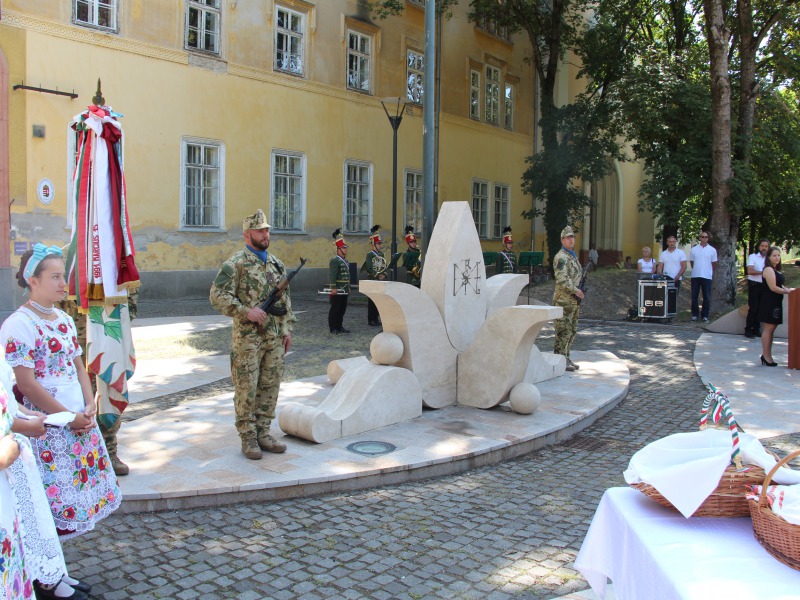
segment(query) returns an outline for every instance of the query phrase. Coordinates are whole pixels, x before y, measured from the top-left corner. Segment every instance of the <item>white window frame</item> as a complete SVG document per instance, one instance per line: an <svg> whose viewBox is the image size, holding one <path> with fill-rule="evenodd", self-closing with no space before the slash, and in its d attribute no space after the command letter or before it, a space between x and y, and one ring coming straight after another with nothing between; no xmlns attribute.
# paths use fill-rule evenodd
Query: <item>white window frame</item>
<svg viewBox="0 0 800 600"><path fill-rule="evenodd" d="M423 105L424 101L424 53L418 51L413 49L407 49L406 58L406 89L407 99L418 105Z"/></svg>
<svg viewBox="0 0 800 600"><path fill-rule="evenodd" d="M348 28L347 35L347 69L346 78L347 88L356 91L367 93L371 93L372 89L372 50L374 46L374 40L373 36ZM359 42L367 42L365 51L361 43L358 43L356 48L351 47L354 38ZM356 71L353 70L353 60L357 63ZM353 79L354 75L356 78L355 82Z"/></svg>
<svg viewBox="0 0 800 600"><path fill-rule="evenodd" d="M275 9L274 48L273 64L276 71L303 77L305 73L305 66L306 24L308 20L308 14L282 6L276 5ZM283 14L288 18L288 27L279 25ZM292 18L297 18L299 23L299 30L292 29ZM279 56L279 52L288 55L288 64L285 57L282 62ZM291 41L297 41L297 48L295 53L291 47ZM296 62L296 67L292 67L293 61Z"/></svg>
<svg viewBox="0 0 800 600"><path fill-rule="evenodd" d="M304 153L279 149L273 149L271 155L271 200L270 223L273 230L294 233L300 233L305 232L307 172L307 161ZM279 179L285 180L288 195L290 181L299 179L300 183L299 202L301 207L290 212L297 216L289 224L288 220L288 214L284 219L280 219L277 210L279 183ZM285 158L289 161L300 160L300 174L295 174L288 172L278 172L277 165L278 158Z"/></svg>
<svg viewBox="0 0 800 600"><path fill-rule="evenodd" d="M507 184L495 183L493 186L493 237L497 239L502 237L502 229L510 224L509 216L510 212L510 188Z"/></svg>
<svg viewBox="0 0 800 600"><path fill-rule="evenodd" d="M372 223L373 189L373 166L371 162L347 159L344 164L343 214L343 229L345 233L358 234L368 234ZM358 169L360 174L366 173L368 182L349 180L349 172L351 167ZM359 210L355 212L351 208L366 202L366 212ZM351 186L357 186L357 197L351 197ZM368 197L363 199L365 192ZM353 223L354 218L357 222Z"/></svg>
<svg viewBox="0 0 800 600"><path fill-rule="evenodd" d="M505 82L504 109L504 114L503 116L505 129L512 130L514 129L514 111L516 87L513 83Z"/></svg>
<svg viewBox="0 0 800 600"><path fill-rule="evenodd" d="M485 121L490 124L499 125L499 109L500 87L500 77L501 73L499 68L491 65L486 65L485 102Z"/></svg>
<svg viewBox="0 0 800 600"><path fill-rule="evenodd" d="M116 32L118 31L118 6L119 0L73 0L73 16L75 24ZM109 12L108 25L104 25L100 23L100 18L101 10L105 10ZM87 20L78 19L79 7L85 6L87 11Z"/></svg>
<svg viewBox="0 0 800 600"><path fill-rule="evenodd" d="M489 181L480 179L473 178L471 181L471 206L473 218L479 237L485 240L488 236L489 226Z"/></svg>
<svg viewBox="0 0 800 600"><path fill-rule="evenodd" d="M481 116L481 72L475 69L470 69L470 98L469 117L480 122Z"/></svg>
<svg viewBox="0 0 800 600"><path fill-rule="evenodd" d="M225 229L224 217L225 213L225 144L219 140L191 137L183 137L181 141L181 152L180 163L181 167L180 186L180 230L187 231L217 231ZM216 148L218 153L217 176L217 207L211 206L212 210L216 208L216 223L206 224L187 224L188 201L187 152L189 146L199 146L203 148ZM201 165L201 174L209 167Z"/></svg>
<svg viewBox="0 0 800 600"><path fill-rule="evenodd" d="M187 0L186 5L184 40L185 48L190 51L204 52L218 55L220 51L221 31L221 0ZM191 16L193 11L197 12L198 16L196 32L197 38L196 46L190 45L190 34L193 30L190 26ZM216 31L207 29L207 17L213 17L216 27ZM206 40L207 36L211 36L211 44Z"/></svg>
<svg viewBox="0 0 800 600"><path fill-rule="evenodd" d="M412 225L415 231L422 231L423 219L423 196L424 192L423 183L423 174L421 170L406 169L404 173L403 226ZM411 178L414 185L409 185Z"/></svg>

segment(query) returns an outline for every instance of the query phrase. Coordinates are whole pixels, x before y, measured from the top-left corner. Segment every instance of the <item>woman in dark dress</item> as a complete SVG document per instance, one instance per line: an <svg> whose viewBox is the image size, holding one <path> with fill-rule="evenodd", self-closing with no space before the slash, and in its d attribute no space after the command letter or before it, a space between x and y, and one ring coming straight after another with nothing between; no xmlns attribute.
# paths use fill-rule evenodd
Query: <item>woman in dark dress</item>
<svg viewBox="0 0 800 600"><path fill-rule="evenodd" d="M758 317L762 325L762 334L761 338L762 346L761 365L774 367L778 364L772 359L772 344L776 327L783 322L782 316L783 297L793 290L784 286L785 279L781 271L781 250L777 247L771 247L767 254L763 274L762 291L759 304Z"/></svg>

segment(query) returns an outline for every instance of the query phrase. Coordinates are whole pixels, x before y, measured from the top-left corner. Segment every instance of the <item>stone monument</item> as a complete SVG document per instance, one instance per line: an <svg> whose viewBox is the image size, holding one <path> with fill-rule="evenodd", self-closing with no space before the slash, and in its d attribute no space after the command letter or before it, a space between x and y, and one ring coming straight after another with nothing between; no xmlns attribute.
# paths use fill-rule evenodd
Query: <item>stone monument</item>
<svg viewBox="0 0 800 600"><path fill-rule="evenodd" d="M479 238L468 202L444 202L427 249L420 289L402 282L362 281L359 289L374 302L379 311L384 330L371 343L371 362L362 357L333 361L327 371L333 387L328 397L316 406L284 405L278 422L285 433L320 443L386 426L419 416L424 406L435 409L455 404L487 409L511 399L512 410L529 415L537 409L540 396L534 384L563 375L566 365L563 356L540 352L534 342L544 324L563 315L560 306L516 306L517 298L529 279L524 275L497 275L487 280Z"/></svg>

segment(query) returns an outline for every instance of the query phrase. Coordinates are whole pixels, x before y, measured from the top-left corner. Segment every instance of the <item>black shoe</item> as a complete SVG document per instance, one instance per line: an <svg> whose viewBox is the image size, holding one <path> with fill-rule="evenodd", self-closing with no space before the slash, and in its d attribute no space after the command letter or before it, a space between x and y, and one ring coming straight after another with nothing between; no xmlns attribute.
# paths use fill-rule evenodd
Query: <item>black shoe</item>
<svg viewBox="0 0 800 600"><path fill-rule="evenodd" d="M330 333L336 335L337 335L342 332L338 329L330 329Z"/></svg>
<svg viewBox="0 0 800 600"><path fill-rule="evenodd" d="M350 330L346 329L342 327L341 326L338 330L339 333L347 334L350 333Z"/></svg>
<svg viewBox="0 0 800 600"><path fill-rule="evenodd" d="M60 597L55 595L55 587L51 589L47 589L42 586L36 581L34 581L33 585L37 600L88 600L89 596L85 593L73 587L73 594L66 597Z"/></svg>
<svg viewBox="0 0 800 600"><path fill-rule="evenodd" d="M753 339L757 336L751 331L747 330L744 335L746 335L744 336L749 339Z"/></svg>
<svg viewBox="0 0 800 600"><path fill-rule="evenodd" d="M86 594L90 594L92 588L91 584L86 583L81 581L77 581L79 582L72 584L67 584L74 589L78 590Z"/></svg>
<svg viewBox="0 0 800 600"><path fill-rule="evenodd" d="M370 326L381 326L381 323L378 321L369 321L368 324Z"/></svg>
<svg viewBox="0 0 800 600"><path fill-rule="evenodd" d="M760 358L761 362L762 365L770 367L775 367L777 366L777 362L768 362L761 354Z"/></svg>

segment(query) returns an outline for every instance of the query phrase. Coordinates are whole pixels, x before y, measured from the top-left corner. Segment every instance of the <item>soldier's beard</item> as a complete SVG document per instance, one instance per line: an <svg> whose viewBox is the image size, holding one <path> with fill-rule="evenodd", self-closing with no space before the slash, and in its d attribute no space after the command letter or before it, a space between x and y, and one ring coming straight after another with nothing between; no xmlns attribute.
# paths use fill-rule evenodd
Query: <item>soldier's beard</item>
<svg viewBox="0 0 800 600"><path fill-rule="evenodd" d="M250 245L254 248L260 251L266 251L269 246L269 241L258 241L251 238L250 241Z"/></svg>

